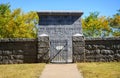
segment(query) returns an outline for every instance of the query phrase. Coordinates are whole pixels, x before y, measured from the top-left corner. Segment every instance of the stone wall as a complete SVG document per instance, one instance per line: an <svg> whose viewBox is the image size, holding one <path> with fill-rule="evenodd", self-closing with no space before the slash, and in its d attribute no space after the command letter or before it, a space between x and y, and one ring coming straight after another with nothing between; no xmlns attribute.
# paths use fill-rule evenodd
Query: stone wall
<svg viewBox="0 0 120 78"><path fill-rule="evenodd" d="M82 36L73 36L72 38L73 52L73 62L84 62L85 60L85 44L84 37Z"/></svg>
<svg viewBox="0 0 120 78"><path fill-rule="evenodd" d="M40 37L37 39L4 39L0 39L0 64L7 64L30 63L40 63L42 62L47 63L51 61L50 58L50 44L49 37ZM72 37L72 41L73 49L72 47L73 53L73 62L102 62L119 61L120 63L120 38L97 38L85 39L81 36L74 36Z"/></svg>
<svg viewBox="0 0 120 78"><path fill-rule="evenodd" d="M37 54L37 47L36 49L37 44L37 40L35 39L0 39L0 64L7 64L22 63L33 63L37 62L36 58Z"/></svg>
<svg viewBox="0 0 120 78"><path fill-rule="evenodd" d="M93 38L89 39L86 39L85 42L85 61L88 62L94 62L92 61L96 62L100 61L101 62L105 62L116 61L120 61L120 38Z"/></svg>
<svg viewBox="0 0 120 78"><path fill-rule="evenodd" d="M37 59L39 63L48 63L50 59L49 54L49 46L50 48L49 43L49 37L47 36L42 36L44 37L39 37L38 40L38 50Z"/></svg>
<svg viewBox="0 0 120 78"><path fill-rule="evenodd" d="M116 61L120 61L120 38L93 38L85 39L85 47L84 44L84 39L81 37L73 37L73 42L72 40L73 44L73 58L74 62L107 62Z"/></svg>

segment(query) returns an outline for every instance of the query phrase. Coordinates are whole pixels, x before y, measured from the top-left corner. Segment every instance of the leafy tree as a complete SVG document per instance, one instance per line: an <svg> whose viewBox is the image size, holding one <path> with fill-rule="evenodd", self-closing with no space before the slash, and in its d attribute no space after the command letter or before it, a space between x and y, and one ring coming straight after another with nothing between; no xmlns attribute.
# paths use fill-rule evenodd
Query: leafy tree
<svg viewBox="0 0 120 78"><path fill-rule="evenodd" d="M113 30L112 34L113 32L113 36L120 36L120 8L117 13L111 18L108 18L109 22L110 25Z"/></svg>
<svg viewBox="0 0 120 78"><path fill-rule="evenodd" d="M87 17L86 17L83 19L82 20L83 33L85 37L100 37L103 36L101 37L108 36L109 36L109 33L111 30L108 24L108 22L105 16L97 17L99 16L99 12L94 12L90 13L91 14Z"/></svg>
<svg viewBox="0 0 120 78"><path fill-rule="evenodd" d="M0 20L1 18L0 23L0 37L3 38L35 38L36 36L36 30L37 32L36 26L38 22L38 17L36 12L32 12L32 11L27 13L23 13L21 9L19 8L12 11L11 12L9 4L1 4L0 7ZM7 9L4 9L5 8Z"/></svg>
<svg viewBox="0 0 120 78"><path fill-rule="evenodd" d="M5 13L10 12L10 6L7 2L7 4L0 4L0 15L5 15Z"/></svg>
<svg viewBox="0 0 120 78"><path fill-rule="evenodd" d="M6 23L8 23L9 22L8 17L9 16L11 11L10 10L10 6L7 2L7 4L0 4L0 39L5 32L6 32L5 27Z"/></svg>

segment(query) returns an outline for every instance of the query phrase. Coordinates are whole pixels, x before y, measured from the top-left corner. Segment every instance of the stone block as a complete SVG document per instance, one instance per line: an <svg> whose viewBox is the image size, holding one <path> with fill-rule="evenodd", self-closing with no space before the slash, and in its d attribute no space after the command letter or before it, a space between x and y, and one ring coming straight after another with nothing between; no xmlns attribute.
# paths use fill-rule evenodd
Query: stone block
<svg viewBox="0 0 120 78"><path fill-rule="evenodd" d="M38 37L38 41L41 42L49 42L49 37Z"/></svg>
<svg viewBox="0 0 120 78"><path fill-rule="evenodd" d="M2 56L3 60L9 60L11 58L8 56Z"/></svg>
<svg viewBox="0 0 120 78"><path fill-rule="evenodd" d="M101 49L105 49L105 45L98 45L98 48Z"/></svg>
<svg viewBox="0 0 120 78"><path fill-rule="evenodd" d="M84 55L74 55L73 58L74 62L84 62Z"/></svg>
<svg viewBox="0 0 120 78"><path fill-rule="evenodd" d="M95 52L95 54L100 54L100 49L96 49Z"/></svg>
<svg viewBox="0 0 120 78"><path fill-rule="evenodd" d="M3 56L0 56L0 60L1 62L3 58L1 57Z"/></svg>
<svg viewBox="0 0 120 78"><path fill-rule="evenodd" d="M23 60L24 58L24 56L22 55L11 55L8 57L12 60Z"/></svg>
<svg viewBox="0 0 120 78"><path fill-rule="evenodd" d="M5 59L3 59L2 63L5 64L9 64L9 60Z"/></svg>
<svg viewBox="0 0 120 78"><path fill-rule="evenodd" d="M0 55L2 55L2 50L0 50Z"/></svg>
<svg viewBox="0 0 120 78"><path fill-rule="evenodd" d="M42 59L40 58L45 59L49 59L49 54L38 54L37 57L38 59Z"/></svg>
<svg viewBox="0 0 120 78"><path fill-rule="evenodd" d="M98 47L98 45L92 45L93 50L94 49L97 49Z"/></svg>
<svg viewBox="0 0 120 78"><path fill-rule="evenodd" d="M78 41L74 42L73 43L73 47L84 47L85 45L85 43L80 41L76 42Z"/></svg>
<svg viewBox="0 0 120 78"><path fill-rule="evenodd" d="M47 42L39 42L38 44L38 48L41 47L49 47L49 43Z"/></svg>
<svg viewBox="0 0 120 78"><path fill-rule="evenodd" d="M101 49L101 54L107 55L112 54L113 54L113 51L111 50L107 50L103 49L102 51Z"/></svg>
<svg viewBox="0 0 120 78"><path fill-rule="evenodd" d="M19 49L17 50L12 50L12 54L15 55L19 54L17 55L23 55L24 54L24 50L23 49Z"/></svg>
<svg viewBox="0 0 120 78"><path fill-rule="evenodd" d="M15 64L23 64L25 62L22 60L12 60L12 63Z"/></svg>
<svg viewBox="0 0 120 78"><path fill-rule="evenodd" d="M106 62L105 59L101 58L99 62Z"/></svg>
<svg viewBox="0 0 120 78"><path fill-rule="evenodd" d="M114 53L120 54L120 50L116 50L116 52Z"/></svg>
<svg viewBox="0 0 120 78"><path fill-rule="evenodd" d="M87 59L94 59L95 57L91 55L84 57Z"/></svg>
<svg viewBox="0 0 120 78"><path fill-rule="evenodd" d="M90 55L90 51L86 49L85 50L85 55Z"/></svg>
<svg viewBox="0 0 120 78"><path fill-rule="evenodd" d="M44 48L43 46L42 48L38 48L38 53L41 53L39 54L43 53L47 53L48 52L49 54L49 48L44 47L46 48Z"/></svg>
<svg viewBox="0 0 120 78"><path fill-rule="evenodd" d="M1 52L3 52L3 55L11 55L12 53L13 52L9 50L5 50Z"/></svg>
<svg viewBox="0 0 120 78"><path fill-rule="evenodd" d="M17 55L10 55L10 59L12 60L16 59L15 56Z"/></svg>
<svg viewBox="0 0 120 78"><path fill-rule="evenodd" d="M116 61L120 61L120 54L115 54L114 57Z"/></svg>
<svg viewBox="0 0 120 78"><path fill-rule="evenodd" d="M85 48L89 50L92 50L92 48L93 50L92 45L85 45Z"/></svg>
<svg viewBox="0 0 120 78"><path fill-rule="evenodd" d="M114 55L108 55L109 61L110 63L110 61L114 61Z"/></svg>
<svg viewBox="0 0 120 78"><path fill-rule="evenodd" d="M110 47L113 49L120 49L120 44L115 44Z"/></svg>
<svg viewBox="0 0 120 78"><path fill-rule="evenodd" d="M48 63L50 59L49 54L44 54L46 55L42 54L38 54L37 58L39 63Z"/></svg>
<svg viewBox="0 0 120 78"><path fill-rule="evenodd" d="M91 55L95 55L95 50L89 50L90 54Z"/></svg>
<svg viewBox="0 0 120 78"><path fill-rule="evenodd" d="M84 54L85 50L85 48L83 47L73 47L73 54L78 54L79 55Z"/></svg>
<svg viewBox="0 0 120 78"><path fill-rule="evenodd" d="M24 56L22 55L15 55L16 59L21 60L25 59L24 58Z"/></svg>
<svg viewBox="0 0 120 78"><path fill-rule="evenodd" d="M101 49L99 47L99 46L100 45L85 45L85 48L89 50Z"/></svg>
<svg viewBox="0 0 120 78"><path fill-rule="evenodd" d="M73 42L75 42L78 41L76 42L80 41L84 41L84 37L83 36L79 37L73 36L72 39Z"/></svg>

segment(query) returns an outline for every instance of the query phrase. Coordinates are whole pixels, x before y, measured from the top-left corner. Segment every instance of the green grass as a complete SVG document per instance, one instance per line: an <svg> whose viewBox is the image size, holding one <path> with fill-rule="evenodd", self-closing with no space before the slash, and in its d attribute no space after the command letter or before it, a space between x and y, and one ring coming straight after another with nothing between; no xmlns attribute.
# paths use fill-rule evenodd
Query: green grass
<svg viewBox="0 0 120 78"><path fill-rule="evenodd" d="M109 63L80 63L76 64L78 65L78 68L81 72L84 78L120 78L120 62L111 62Z"/></svg>
<svg viewBox="0 0 120 78"><path fill-rule="evenodd" d="M0 65L0 78L39 78L40 75L45 66L45 64L11 64L9 65Z"/></svg>

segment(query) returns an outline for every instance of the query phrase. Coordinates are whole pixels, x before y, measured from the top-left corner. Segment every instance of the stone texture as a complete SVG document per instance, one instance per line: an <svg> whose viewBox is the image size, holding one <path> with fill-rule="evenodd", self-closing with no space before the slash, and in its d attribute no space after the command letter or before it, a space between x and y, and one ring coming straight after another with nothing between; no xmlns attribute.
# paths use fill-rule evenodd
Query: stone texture
<svg viewBox="0 0 120 78"><path fill-rule="evenodd" d="M37 47L35 46L37 46L37 42L36 39L24 39L26 38L19 39L21 38L17 39L19 38L13 39L15 38L11 39L12 38L8 39L0 39L0 64L9 64L24 63L32 63L36 62L37 51Z"/></svg>
<svg viewBox="0 0 120 78"><path fill-rule="evenodd" d="M50 44L49 37L39 37L37 41L37 39L0 39L0 64L14 64L19 63L17 64L26 63L35 63L40 62L46 63L50 62ZM115 61L120 62L120 38L110 38L105 39L97 38L85 39L82 36L80 37L73 36L72 39L72 44L75 44L70 48L72 48L73 54L72 53L73 59L72 57L73 62L108 62ZM40 46L44 44L48 44L43 46ZM67 50L66 48L65 50Z"/></svg>
<svg viewBox="0 0 120 78"><path fill-rule="evenodd" d="M45 63L46 63L50 62L49 49L49 37L47 36L41 36L43 37L39 37L38 40L38 51L37 58L37 62L42 63L40 62Z"/></svg>
<svg viewBox="0 0 120 78"><path fill-rule="evenodd" d="M76 62L84 62L85 60L85 44L83 36L74 36L72 37L73 51L73 61Z"/></svg>
<svg viewBox="0 0 120 78"><path fill-rule="evenodd" d="M93 62L91 61L97 62L101 62L99 61L103 62L118 61L120 61L120 54L119 56L120 52L120 46L119 48L120 44L120 38L89 38L88 40L88 37L85 41L85 50L86 48L85 52L86 62Z"/></svg>

